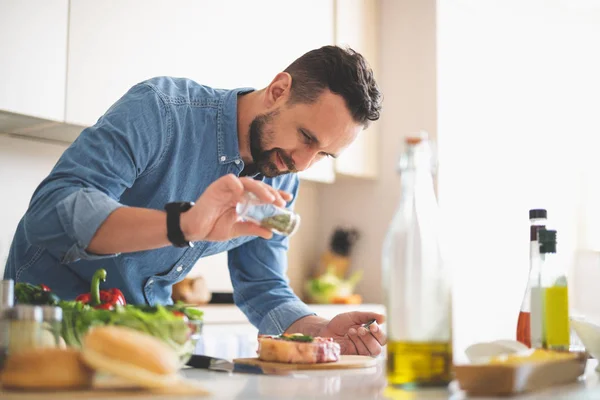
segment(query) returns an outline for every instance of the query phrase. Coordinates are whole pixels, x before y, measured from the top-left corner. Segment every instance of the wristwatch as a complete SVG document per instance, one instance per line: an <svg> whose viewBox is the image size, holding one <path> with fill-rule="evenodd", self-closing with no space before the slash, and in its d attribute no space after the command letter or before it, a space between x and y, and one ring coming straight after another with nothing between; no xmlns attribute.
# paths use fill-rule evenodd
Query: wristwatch
<svg viewBox="0 0 600 400"><path fill-rule="evenodd" d="M180 214L187 211L194 205L194 202L170 202L165 205L165 209L167 214L167 235L170 242L176 247L193 247L193 243L186 240L180 226Z"/></svg>

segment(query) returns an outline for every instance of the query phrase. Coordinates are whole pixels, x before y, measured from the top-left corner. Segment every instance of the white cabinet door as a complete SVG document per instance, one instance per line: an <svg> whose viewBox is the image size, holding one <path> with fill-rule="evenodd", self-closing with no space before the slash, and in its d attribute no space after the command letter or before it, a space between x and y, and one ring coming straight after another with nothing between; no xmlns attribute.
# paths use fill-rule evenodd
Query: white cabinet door
<svg viewBox="0 0 600 400"><path fill-rule="evenodd" d="M227 88L247 86L261 88L267 85L274 76L305 51L333 42L334 25L333 0L259 0L249 1L227 0L103 0L72 0L70 14L69 53L69 72L67 90L67 122L91 125L121 96L133 85L145 79L161 75L186 77L209 86Z"/></svg>
<svg viewBox="0 0 600 400"><path fill-rule="evenodd" d="M68 0L0 0L0 87L0 110L8 111L58 121L64 121L65 111L65 91L67 52Z"/></svg>
<svg viewBox="0 0 600 400"><path fill-rule="evenodd" d="M336 23L336 44L343 46L348 46L360 53L366 58L372 68L377 80L379 49L379 33L378 28L379 2L371 0L337 0L335 9ZM363 132L335 162L335 171L340 174L365 178L375 178L378 173L378 145L379 141L378 122L374 122L367 130Z"/></svg>

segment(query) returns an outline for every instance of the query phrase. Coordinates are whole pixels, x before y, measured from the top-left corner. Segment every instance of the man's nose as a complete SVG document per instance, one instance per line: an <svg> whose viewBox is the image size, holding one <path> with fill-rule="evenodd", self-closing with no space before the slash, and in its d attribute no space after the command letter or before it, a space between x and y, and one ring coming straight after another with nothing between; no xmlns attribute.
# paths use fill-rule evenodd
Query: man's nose
<svg viewBox="0 0 600 400"><path fill-rule="evenodd" d="M294 162L296 170L301 171L308 169L314 162L318 154L318 151L302 151L292 155Z"/></svg>

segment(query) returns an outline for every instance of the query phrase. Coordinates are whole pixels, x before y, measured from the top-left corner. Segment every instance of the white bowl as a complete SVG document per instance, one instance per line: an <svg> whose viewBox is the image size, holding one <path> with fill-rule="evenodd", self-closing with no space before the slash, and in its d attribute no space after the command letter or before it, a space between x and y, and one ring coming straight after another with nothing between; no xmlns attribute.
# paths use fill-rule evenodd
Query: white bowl
<svg viewBox="0 0 600 400"><path fill-rule="evenodd" d="M593 358L600 359L600 325L599 325L581 317L572 317L570 320L572 328L573 328L587 351ZM600 363L595 370L600 371Z"/></svg>
<svg viewBox="0 0 600 400"><path fill-rule="evenodd" d="M516 353L528 350L528 347L519 342L512 340L495 340L497 341L489 342L477 343L470 346L464 351L471 364L476 364L487 363L491 358L496 356Z"/></svg>

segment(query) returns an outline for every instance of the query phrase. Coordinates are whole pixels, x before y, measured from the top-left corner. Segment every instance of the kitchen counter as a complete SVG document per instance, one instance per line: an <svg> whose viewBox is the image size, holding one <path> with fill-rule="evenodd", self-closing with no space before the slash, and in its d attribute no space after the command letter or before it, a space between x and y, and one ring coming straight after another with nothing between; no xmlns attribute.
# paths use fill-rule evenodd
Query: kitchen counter
<svg viewBox="0 0 600 400"><path fill-rule="evenodd" d="M448 389L433 389L413 391L412 392L386 388L384 360L380 356L378 366L366 369L335 370L325 371L299 371L291 376L269 376L242 374L232 374L202 370L186 369L182 371L185 376L199 382L206 389L211 392L211 396L155 395L128 394L103 396L101 392L95 392L89 398L97 400L134 399L143 400L179 399L183 400L238 399L248 400L255 399L277 400L284 399L357 399L426 400L465 400L469 399L453 382ZM594 370L598 364L596 360L589 360L583 380L576 383L508 398L512 400L542 400L549 399L594 400L600 399L599 375ZM3 400L25 400L43 398L47 400L85 398L76 394L68 395L58 393L41 395L37 394L2 393ZM506 400L507 396L503 398L478 397L477 399L496 400Z"/></svg>
<svg viewBox="0 0 600 400"><path fill-rule="evenodd" d="M380 357L378 365L372 368L364 369L324 371L299 371L291 377L263 376L244 374L229 375L224 373L188 369L183 371L187 377L198 381L213 394L209 399L266 399L270 400L281 399L349 399L436 400L444 399L453 400L465 400L470 398L459 390L454 381L447 389L425 389L411 392L386 387L384 359ZM593 400L600 399L599 375L595 371L597 360L589 360L584 378L579 382L519 396L510 397L511 400L542 400L546 399ZM507 400L506 396L498 399ZM493 399L479 397L477 399Z"/></svg>

